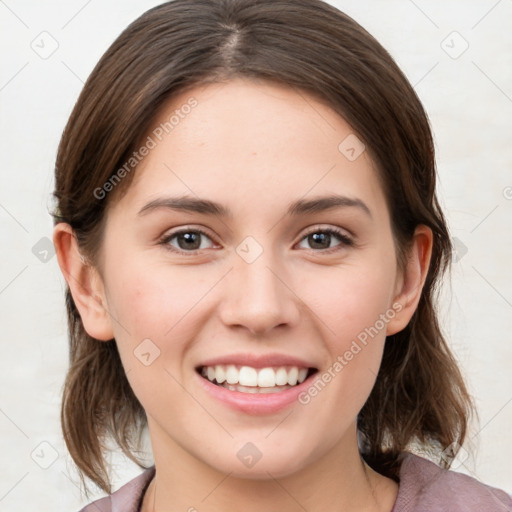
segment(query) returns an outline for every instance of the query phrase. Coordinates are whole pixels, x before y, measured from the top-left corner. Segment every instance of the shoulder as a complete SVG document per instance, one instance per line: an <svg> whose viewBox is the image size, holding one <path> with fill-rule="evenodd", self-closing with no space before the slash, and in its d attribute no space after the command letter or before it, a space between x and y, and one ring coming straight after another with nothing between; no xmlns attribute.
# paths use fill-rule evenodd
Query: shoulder
<svg viewBox="0 0 512 512"><path fill-rule="evenodd" d="M397 499L392 512L429 512L433 510L441 512L512 512L512 498L504 491L484 484L470 476L450 470L444 469L426 459L405 451L401 460L399 489Z"/></svg>
<svg viewBox="0 0 512 512"><path fill-rule="evenodd" d="M109 496L96 500L83 508L78 512L112 512L116 511L129 512L139 512L140 503L144 493L155 473L155 466L153 465L142 473L125 484Z"/></svg>

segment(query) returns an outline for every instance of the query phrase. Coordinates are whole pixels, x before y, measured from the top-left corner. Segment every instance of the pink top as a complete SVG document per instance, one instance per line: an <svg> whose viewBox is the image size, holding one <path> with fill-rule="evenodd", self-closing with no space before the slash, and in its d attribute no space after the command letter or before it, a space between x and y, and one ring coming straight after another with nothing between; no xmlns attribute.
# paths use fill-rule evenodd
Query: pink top
<svg viewBox="0 0 512 512"><path fill-rule="evenodd" d="M401 464L399 489L397 499L391 512L512 512L512 498L503 491L484 484L473 478L463 474L443 469L432 462L410 453L405 453ZM80 512L139 512L144 494L155 473L155 466L152 466L126 484L109 496L95 501L83 508Z"/></svg>

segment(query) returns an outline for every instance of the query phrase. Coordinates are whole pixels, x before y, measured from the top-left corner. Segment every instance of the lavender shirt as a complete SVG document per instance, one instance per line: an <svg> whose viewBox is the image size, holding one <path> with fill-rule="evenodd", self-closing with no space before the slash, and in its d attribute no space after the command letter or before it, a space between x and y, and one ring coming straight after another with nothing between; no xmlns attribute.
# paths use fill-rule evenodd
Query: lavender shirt
<svg viewBox="0 0 512 512"><path fill-rule="evenodd" d="M400 470L400 480L398 496L391 512L512 512L512 498L503 491L486 485L473 478L463 474L443 469L432 462L410 453L405 453ZM83 508L80 512L139 512L144 494L155 473L154 465L126 484L109 496L95 501Z"/></svg>

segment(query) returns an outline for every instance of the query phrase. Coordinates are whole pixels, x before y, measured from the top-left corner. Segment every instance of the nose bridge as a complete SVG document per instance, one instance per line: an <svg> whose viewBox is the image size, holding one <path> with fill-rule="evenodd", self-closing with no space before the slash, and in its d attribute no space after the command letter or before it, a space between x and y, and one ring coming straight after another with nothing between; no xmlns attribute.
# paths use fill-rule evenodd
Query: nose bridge
<svg viewBox="0 0 512 512"><path fill-rule="evenodd" d="M282 324L292 324L298 320L298 311L294 295L286 285L286 277L279 275L282 267L275 257L274 251L269 248L265 248L252 237L247 237L236 249L236 254L233 255L233 268L228 277L230 282L226 295L224 296L221 317L226 325L238 325L246 327L254 334L262 334Z"/></svg>

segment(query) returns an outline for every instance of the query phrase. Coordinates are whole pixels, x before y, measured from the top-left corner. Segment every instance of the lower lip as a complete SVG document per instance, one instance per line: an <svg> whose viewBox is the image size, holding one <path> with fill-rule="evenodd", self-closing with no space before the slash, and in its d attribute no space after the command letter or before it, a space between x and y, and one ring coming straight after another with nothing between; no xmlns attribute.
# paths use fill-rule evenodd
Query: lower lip
<svg viewBox="0 0 512 512"><path fill-rule="evenodd" d="M310 386L314 377L318 372L308 378L300 384L286 390L274 393L245 393L237 391L233 391L213 383L195 372L200 382L201 386L214 398L222 402L235 410L254 415L270 414L280 411L298 400L298 395Z"/></svg>

